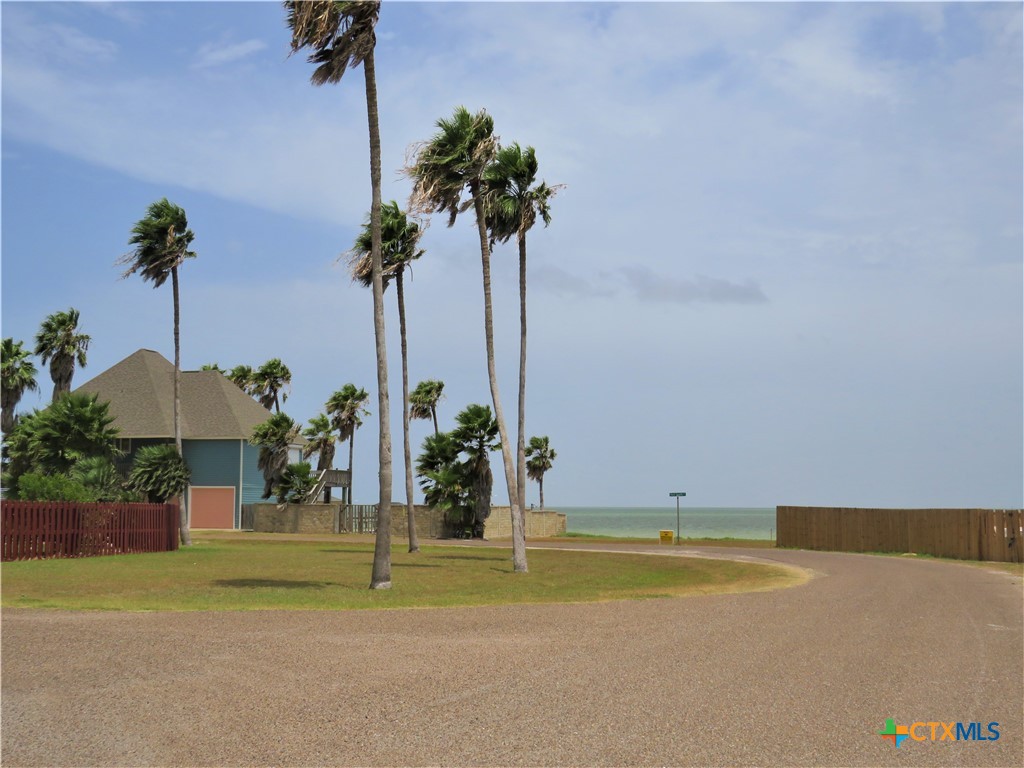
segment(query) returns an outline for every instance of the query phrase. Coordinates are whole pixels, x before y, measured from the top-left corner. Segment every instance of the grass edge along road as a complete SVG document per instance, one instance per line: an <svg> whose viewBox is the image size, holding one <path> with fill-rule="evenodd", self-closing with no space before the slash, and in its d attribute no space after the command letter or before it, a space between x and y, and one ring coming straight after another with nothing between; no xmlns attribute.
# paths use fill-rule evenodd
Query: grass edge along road
<svg viewBox="0 0 1024 768"><path fill-rule="evenodd" d="M529 574L514 574L507 548L427 546L417 555L393 548L394 587L391 591L367 590L373 551L373 544L335 537L310 539L285 535L197 535L193 546L175 552L86 558L9 562L2 565L2 607L7 608L42 608L84 610L155 611L293 609L332 610L443 607L535 603L565 603L755 591L799 585L810 577L796 568L755 563L676 557L651 557L643 554L531 549Z"/></svg>

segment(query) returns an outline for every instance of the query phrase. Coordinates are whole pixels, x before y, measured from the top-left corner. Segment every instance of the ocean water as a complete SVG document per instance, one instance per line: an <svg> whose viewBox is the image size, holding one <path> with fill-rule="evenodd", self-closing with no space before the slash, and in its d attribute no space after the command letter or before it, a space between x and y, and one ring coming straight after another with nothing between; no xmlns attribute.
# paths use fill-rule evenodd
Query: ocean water
<svg viewBox="0 0 1024 768"><path fill-rule="evenodd" d="M567 514L567 532L626 537L657 538L660 530L676 530L677 521L675 505L666 507L551 507L556 511ZM734 538L770 540L775 538L776 524L775 508L698 508L681 506L679 515L680 535L684 538Z"/></svg>

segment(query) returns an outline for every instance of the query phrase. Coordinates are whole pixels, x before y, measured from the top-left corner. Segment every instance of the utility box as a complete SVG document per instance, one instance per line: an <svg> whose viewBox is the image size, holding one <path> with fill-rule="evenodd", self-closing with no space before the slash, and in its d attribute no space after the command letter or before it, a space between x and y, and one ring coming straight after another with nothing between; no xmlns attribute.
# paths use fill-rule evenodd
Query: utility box
<svg viewBox="0 0 1024 768"><path fill-rule="evenodd" d="M670 530L660 530L660 544L672 545L674 537L674 531Z"/></svg>

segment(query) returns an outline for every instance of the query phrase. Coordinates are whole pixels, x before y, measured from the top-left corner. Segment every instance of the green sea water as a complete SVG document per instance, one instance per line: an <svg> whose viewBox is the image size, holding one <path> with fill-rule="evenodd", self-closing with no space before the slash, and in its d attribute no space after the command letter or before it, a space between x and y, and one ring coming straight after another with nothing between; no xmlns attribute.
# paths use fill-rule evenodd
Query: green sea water
<svg viewBox="0 0 1024 768"><path fill-rule="evenodd" d="M677 520L675 505L668 507L550 507L556 511L567 514L567 532L625 537L657 538L660 530L676 530ZM774 538L776 527L775 508L696 508L683 506L679 514L680 534L683 538L732 538L769 540Z"/></svg>

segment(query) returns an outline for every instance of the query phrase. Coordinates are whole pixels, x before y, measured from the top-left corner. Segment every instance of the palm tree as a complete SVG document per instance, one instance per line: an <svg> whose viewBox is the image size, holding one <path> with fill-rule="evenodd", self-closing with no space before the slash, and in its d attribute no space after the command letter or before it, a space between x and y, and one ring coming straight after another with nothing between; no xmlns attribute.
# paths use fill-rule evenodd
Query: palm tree
<svg viewBox="0 0 1024 768"><path fill-rule="evenodd" d="M99 401L97 394L68 393L42 411L37 411L22 418L8 439L7 448L11 463L9 471L15 476L26 471L49 473L66 473L81 459L92 456L113 457L120 454L116 446L118 430L112 426L115 417L109 413L109 403Z"/></svg>
<svg viewBox="0 0 1024 768"><path fill-rule="evenodd" d="M530 457L527 463L527 470L529 478L539 483L540 503L540 510L544 509L543 479L546 472L550 470L557 455L555 451L550 448L548 436L538 437L530 437L530 439L526 454Z"/></svg>
<svg viewBox="0 0 1024 768"><path fill-rule="evenodd" d="M419 383L410 395L410 418L417 419L432 419L435 435L439 434L437 416L437 406L443 397L444 382L437 380L426 380Z"/></svg>
<svg viewBox="0 0 1024 768"><path fill-rule="evenodd" d="M314 454L318 454L317 472L332 469L336 446L336 440L331 422L325 414L319 414L310 420L309 425L302 433L308 442L303 449L303 459L307 459ZM324 503L331 503L331 487L324 487Z"/></svg>
<svg viewBox="0 0 1024 768"><path fill-rule="evenodd" d="M403 411L403 439L405 474L407 521L410 553L420 551L415 523L413 476L409 427L410 413L408 367L407 334L404 294L404 277L406 269L411 267L411 262L419 258L424 252L417 247L422 231L418 223L410 220L394 200L381 208L381 230L382 260L385 290L392 277L396 283L400 331L402 371ZM353 278L365 287L372 287L372 233L368 217L349 255L349 264Z"/></svg>
<svg viewBox="0 0 1024 768"><path fill-rule="evenodd" d="M468 457L466 464L466 474L470 481L472 506L474 515L473 533L476 538L483 538L485 520L489 517L493 484L489 453L500 446L495 440L498 436L498 428L489 406L471 404L456 416L457 427L451 433Z"/></svg>
<svg viewBox="0 0 1024 768"><path fill-rule="evenodd" d="M276 413L280 413L280 403L287 400L287 390L290 389L291 373L287 366L278 358L273 358L262 365L253 375L253 385L254 395L264 407L270 410L272 406Z"/></svg>
<svg viewBox="0 0 1024 768"><path fill-rule="evenodd" d="M345 503L352 504L352 474L354 447L354 433L362 424L362 417L370 414L365 408L365 404L369 397L368 393L362 389L356 388L354 384L349 383L344 385L342 389L333 393L326 403L327 412L332 418L332 425L338 432L340 441L349 440L349 460L348 464L349 480L349 485L345 492Z"/></svg>
<svg viewBox="0 0 1024 768"><path fill-rule="evenodd" d="M154 288L161 287L170 276L172 284L173 304L173 333L175 354L174 365L174 396L173 413L175 444L178 453L182 455L182 444L180 414L180 307L178 270L187 258L193 258L197 255L188 249L195 235L188 227L187 217L184 209L172 203L166 197L148 206L146 216L138 221L132 229L132 236L128 242L136 248L118 261L127 266L124 279L139 271L144 281L152 283ZM186 546L191 543L184 497L179 497L181 543Z"/></svg>
<svg viewBox="0 0 1024 768"><path fill-rule="evenodd" d="M35 352L45 365L49 359L49 370L54 386L51 402L56 402L62 394L70 392L76 360L80 367L86 367L86 354L91 338L85 334L78 333L79 311L70 307L67 312L58 312L47 316L35 338L36 343Z"/></svg>
<svg viewBox="0 0 1024 768"><path fill-rule="evenodd" d="M459 459L463 446L449 433L438 433L425 438L416 467L426 504L430 507L441 510L448 526L460 531L473 525L473 507L470 491L471 482L466 476L465 466Z"/></svg>
<svg viewBox="0 0 1024 768"><path fill-rule="evenodd" d="M520 345L516 469L519 505L521 511L526 508L525 409L527 349L526 280L526 233L536 222L538 214L546 226L550 223L550 200L558 189L543 182L535 186L538 167L534 147L528 147L524 150L516 143L499 149L494 161L484 172L484 185L487 198L487 222L490 229L491 243L508 241L513 235L517 238L519 253L520 325Z"/></svg>
<svg viewBox="0 0 1024 768"><path fill-rule="evenodd" d="M227 372L220 367L217 362L211 363L203 364L200 369L202 371L215 371L223 375L227 375Z"/></svg>
<svg viewBox="0 0 1024 768"><path fill-rule="evenodd" d="M247 365L237 365L230 370L226 375L234 384L246 394L250 396L255 396L256 386L256 373L252 367Z"/></svg>
<svg viewBox="0 0 1024 768"><path fill-rule="evenodd" d="M279 504L287 503L298 504L303 504L317 483L316 477L312 473L311 465L306 462L288 464L276 488L277 499Z"/></svg>
<svg viewBox="0 0 1024 768"><path fill-rule="evenodd" d="M289 464L289 447L296 442L299 435L299 426L283 412L272 415L267 421L256 426L249 440L250 445L260 448L257 465L259 470L263 473L265 482L262 498L268 499L279 484Z"/></svg>
<svg viewBox="0 0 1024 768"><path fill-rule="evenodd" d="M483 109L474 115L460 105L449 120L437 120L438 131L430 141L418 147L412 162L404 171L414 182L409 207L415 211L448 213L451 227L457 216L471 205L474 209L480 244L484 295L484 326L488 375L495 417L498 425L512 521L514 571L520 573L527 572L525 541L514 463L504 419L495 369L489 245L484 204L483 173L494 157L497 147L497 139L493 134L493 120ZM470 200L463 203L462 194L468 188Z"/></svg>
<svg viewBox="0 0 1024 768"><path fill-rule="evenodd" d="M11 337L3 339L0 349L0 396L2 400L2 417L0 417L0 430L6 436L15 426L15 409L26 391L38 391L36 380L37 369L30 359L31 354L23 345L21 341L15 342Z"/></svg>
<svg viewBox="0 0 1024 768"><path fill-rule="evenodd" d="M287 22L292 32L291 53L307 48L313 49L307 60L318 65L310 79L315 86L339 82L348 68L363 65L369 137L371 190L372 285L378 390L379 428L379 490L378 519L370 589L391 587L390 537L390 509L392 490L392 458L383 295L383 280L381 246L381 152L374 54L376 40L375 29L380 9L380 0L336 0L332 1L286 0Z"/></svg>

